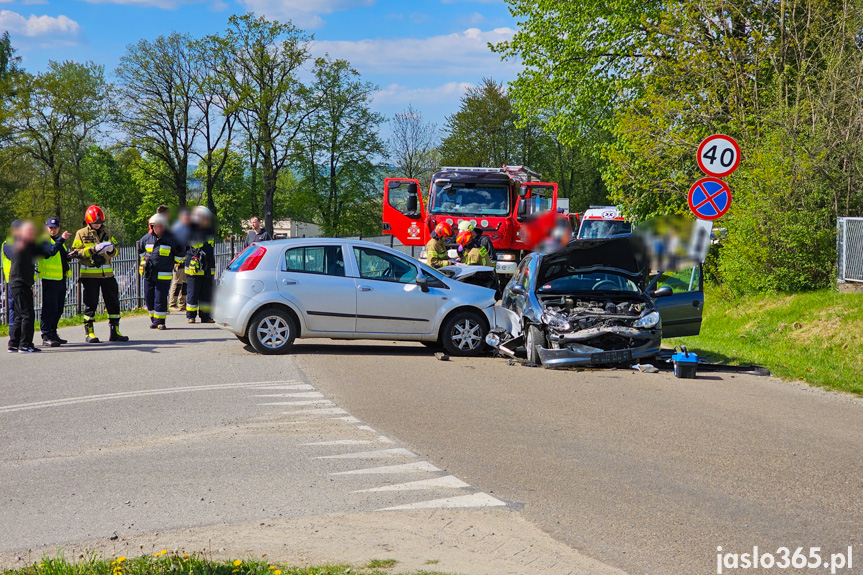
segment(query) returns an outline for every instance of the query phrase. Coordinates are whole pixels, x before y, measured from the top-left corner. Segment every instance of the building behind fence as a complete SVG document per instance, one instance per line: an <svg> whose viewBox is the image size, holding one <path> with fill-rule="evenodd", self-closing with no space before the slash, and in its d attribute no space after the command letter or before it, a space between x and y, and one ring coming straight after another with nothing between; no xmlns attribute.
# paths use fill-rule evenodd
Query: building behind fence
<svg viewBox="0 0 863 575"><path fill-rule="evenodd" d="M837 275L839 283L850 282L863 282L863 218L845 217L847 218L838 218L837 227Z"/></svg>
<svg viewBox="0 0 863 575"><path fill-rule="evenodd" d="M118 283L122 312L144 307L143 282L138 272L139 257L135 247L120 247L117 256L112 259L113 271ZM67 283L67 291L66 304L63 315L64 319L82 314L82 297L80 279L80 263L73 259L70 263L72 277ZM216 268L216 279L236 253L244 247L241 240L231 240L215 244ZM0 273L0 292L2 299L0 306L3 311L0 325L4 325L8 320L8 316L5 278ZM41 315L41 306L42 298L41 281L36 282L36 298L37 318ZM104 312L104 305L100 302L99 312Z"/></svg>

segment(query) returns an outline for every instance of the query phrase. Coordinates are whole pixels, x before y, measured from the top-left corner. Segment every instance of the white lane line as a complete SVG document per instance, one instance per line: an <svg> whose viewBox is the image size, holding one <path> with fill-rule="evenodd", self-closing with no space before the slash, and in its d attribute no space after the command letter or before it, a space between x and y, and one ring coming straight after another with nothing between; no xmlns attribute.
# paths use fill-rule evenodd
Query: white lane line
<svg viewBox="0 0 863 575"><path fill-rule="evenodd" d="M312 387L311 385L297 380L290 380L288 381L256 382L251 386L255 389L260 389L264 390L271 389L293 389L299 386L305 386Z"/></svg>
<svg viewBox="0 0 863 575"><path fill-rule="evenodd" d="M371 468L340 472L331 473L330 475L350 475L373 474L387 474L410 473L439 472L441 470L429 462L423 461L418 462L396 465Z"/></svg>
<svg viewBox="0 0 863 575"><path fill-rule="evenodd" d="M255 394L254 397L271 398L322 398L324 397L322 393L314 391L308 391L304 392L292 393L270 394Z"/></svg>
<svg viewBox="0 0 863 575"><path fill-rule="evenodd" d="M332 415L342 415L348 413L344 410L337 407L331 408L318 408L298 410L282 412L285 415L311 415L315 416Z"/></svg>
<svg viewBox="0 0 863 575"><path fill-rule="evenodd" d="M0 406L0 414L44 408L58 407L76 404L142 397L204 391L212 391L248 388L255 386L258 382L249 382L245 383L232 383L152 389L83 396L4 406Z"/></svg>
<svg viewBox="0 0 863 575"><path fill-rule="evenodd" d="M391 511L421 509L452 508L495 507L506 506L506 503L485 493L475 493L475 494L444 498L401 505L379 509L378 511Z"/></svg>
<svg viewBox="0 0 863 575"><path fill-rule="evenodd" d="M396 442L395 441L387 437L383 436L379 436L378 439L379 442L384 443L394 444Z"/></svg>
<svg viewBox="0 0 863 575"><path fill-rule="evenodd" d="M407 449L403 448L394 448L394 449L360 452L315 457L314 459L373 459L378 458L401 457L407 456L412 457L418 457L414 453Z"/></svg>
<svg viewBox="0 0 863 575"><path fill-rule="evenodd" d="M384 486L354 491L353 493L387 492L421 490L450 489L460 489L469 488L470 485L451 475L398 484Z"/></svg>
<svg viewBox="0 0 863 575"><path fill-rule="evenodd" d="M366 440L342 439L344 440L338 440L322 441L299 444L302 446L325 446L348 445L365 445L373 442Z"/></svg>
<svg viewBox="0 0 863 575"><path fill-rule="evenodd" d="M345 417L332 418L334 419L344 421L348 423L354 424L358 424L362 422L361 421L355 417L351 416L347 416Z"/></svg>
<svg viewBox="0 0 863 575"><path fill-rule="evenodd" d="M335 405L329 400L299 400L297 401L275 402L260 403L257 405L268 406L292 406L315 405Z"/></svg>
<svg viewBox="0 0 863 575"><path fill-rule="evenodd" d="M271 386L254 386L249 389L256 391L314 391L315 389L312 385L296 383L298 384Z"/></svg>
<svg viewBox="0 0 863 575"><path fill-rule="evenodd" d="M371 427L367 425L359 425L358 424L357 429L365 431L376 433L376 430L375 430Z"/></svg>

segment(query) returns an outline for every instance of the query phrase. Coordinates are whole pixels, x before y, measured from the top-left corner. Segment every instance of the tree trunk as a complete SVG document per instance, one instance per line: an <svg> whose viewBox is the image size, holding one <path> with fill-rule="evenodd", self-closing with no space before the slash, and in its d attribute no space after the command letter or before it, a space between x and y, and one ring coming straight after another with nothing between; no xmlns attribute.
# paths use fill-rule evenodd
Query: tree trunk
<svg viewBox="0 0 863 575"><path fill-rule="evenodd" d="M263 213L265 228L272 237L274 235L273 216L274 197L276 189L277 171L266 156L264 160L263 173L264 195Z"/></svg>

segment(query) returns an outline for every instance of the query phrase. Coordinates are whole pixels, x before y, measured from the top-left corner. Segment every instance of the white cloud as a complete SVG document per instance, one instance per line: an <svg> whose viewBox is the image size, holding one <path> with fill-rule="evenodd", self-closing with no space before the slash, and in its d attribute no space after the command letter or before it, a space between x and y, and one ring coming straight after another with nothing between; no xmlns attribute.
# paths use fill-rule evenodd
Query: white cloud
<svg viewBox="0 0 863 575"><path fill-rule="evenodd" d="M473 84L466 82L450 82L440 86L429 88L421 88L411 89L396 83L391 84L380 90L374 96L374 103L378 106L384 107L394 105L418 104L416 105L429 104L454 103L459 101L461 97Z"/></svg>
<svg viewBox="0 0 863 575"><path fill-rule="evenodd" d="M93 4L106 4L129 5L160 8L163 9L177 9L180 5L201 3L206 0L78 0Z"/></svg>
<svg viewBox="0 0 863 575"><path fill-rule="evenodd" d="M289 19L298 26L309 28L317 28L323 25L325 20L320 16L358 7L374 6L375 0L238 0L246 9L260 15L265 15L270 18L284 21Z"/></svg>
<svg viewBox="0 0 863 575"><path fill-rule="evenodd" d="M401 38L371 39L355 41L320 41L315 44L314 52L318 54L328 53L332 56L346 59L362 73L403 74L452 74L463 76L467 73L494 76L519 70L519 64L512 62L501 62L499 55L492 53L487 44L510 39L516 31L505 27L486 31L473 27L461 32L424 38Z"/></svg>
<svg viewBox="0 0 863 575"><path fill-rule="evenodd" d="M45 15L41 16L31 15L26 18L20 14L7 10L0 10L0 29L8 30L13 37L18 35L30 38L36 38L49 37L53 39L68 39L77 36L80 30L78 23L64 15L53 17Z"/></svg>

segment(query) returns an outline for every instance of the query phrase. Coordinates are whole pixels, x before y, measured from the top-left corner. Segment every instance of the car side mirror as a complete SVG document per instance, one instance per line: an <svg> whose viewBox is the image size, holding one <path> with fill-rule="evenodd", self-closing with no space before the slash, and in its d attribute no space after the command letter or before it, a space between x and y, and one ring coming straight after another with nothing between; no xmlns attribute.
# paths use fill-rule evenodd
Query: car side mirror
<svg viewBox="0 0 863 575"><path fill-rule="evenodd" d="M421 291L425 293L429 292L429 287L427 278L424 276L418 276L415 281L416 285L420 287Z"/></svg>
<svg viewBox="0 0 863 575"><path fill-rule="evenodd" d="M658 298L672 296L673 292L672 287L665 286L651 291L650 290L649 294L651 298Z"/></svg>
<svg viewBox="0 0 863 575"><path fill-rule="evenodd" d="M527 196L528 190L527 186L521 186L519 190L519 196L520 198L524 198Z"/></svg>
<svg viewBox="0 0 863 575"><path fill-rule="evenodd" d="M515 295L524 295L527 293L525 287L521 284L517 284L519 283L513 285L513 286L509 288L510 293L514 294Z"/></svg>

